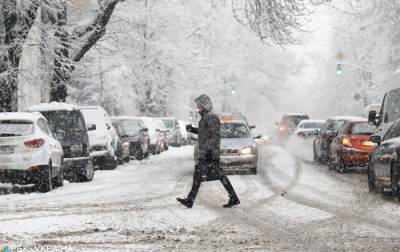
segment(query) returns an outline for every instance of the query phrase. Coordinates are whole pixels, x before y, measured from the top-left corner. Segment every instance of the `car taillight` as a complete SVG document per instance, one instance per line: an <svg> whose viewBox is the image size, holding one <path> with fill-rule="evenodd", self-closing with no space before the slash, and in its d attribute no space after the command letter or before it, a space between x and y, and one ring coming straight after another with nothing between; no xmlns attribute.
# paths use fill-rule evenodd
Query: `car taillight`
<svg viewBox="0 0 400 252"><path fill-rule="evenodd" d="M346 137L343 137L341 142L343 146L350 147L352 147L351 141L349 137L345 136Z"/></svg>
<svg viewBox="0 0 400 252"><path fill-rule="evenodd" d="M280 124L278 129L280 130L278 131L285 131L286 129L286 125L281 124L281 126Z"/></svg>
<svg viewBox="0 0 400 252"><path fill-rule="evenodd" d="M44 139L40 138L39 139L35 139L26 141L24 143L25 146L31 148L38 148L42 146L45 142Z"/></svg>

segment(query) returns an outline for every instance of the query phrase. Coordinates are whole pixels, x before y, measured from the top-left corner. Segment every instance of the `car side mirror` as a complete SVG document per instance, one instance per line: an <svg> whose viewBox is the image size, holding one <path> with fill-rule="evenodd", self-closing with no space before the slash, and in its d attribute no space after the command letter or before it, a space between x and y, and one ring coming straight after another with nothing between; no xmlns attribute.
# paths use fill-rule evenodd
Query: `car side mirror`
<svg viewBox="0 0 400 252"><path fill-rule="evenodd" d="M65 138L65 131L61 130L56 130L54 136L55 134L55 137L59 140L61 140Z"/></svg>
<svg viewBox="0 0 400 252"><path fill-rule="evenodd" d="M257 127L255 125L251 125L250 124L249 129L255 129Z"/></svg>
<svg viewBox="0 0 400 252"><path fill-rule="evenodd" d="M111 128L111 124L110 126L107 122L106 126L109 131Z"/></svg>
<svg viewBox="0 0 400 252"><path fill-rule="evenodd" d="M379 145L381 144L381 137L379 135L375 134L370 136L370 141Z"/></svg>
<svg viewBox="0 0 400 252"><path fill-rule="evenodd" d="M368 118L368 122L373 124L374 125L378 124L376 122L377 116L377 112L375 111L369 111Z"/></svg>
<svg viewBox="0 0 400 252"><path fill-rule="evenodd" d="M148 132L148 128L142 128L142 130L140 131L144 132Z"/></svg>
<svg viewBox="0 0 400 252"><path fill-rule="evenodd" d="M253 139L261 139L263 137L260 135L256 135L258 136L254 136Z"/></svg>
<svg viewBox="0 0 400 252"><path fill-rule="evenodd" d="M87 131L91 131L96 130L96 125L94 124L90 124L88 125L87 126Z"/></svg>

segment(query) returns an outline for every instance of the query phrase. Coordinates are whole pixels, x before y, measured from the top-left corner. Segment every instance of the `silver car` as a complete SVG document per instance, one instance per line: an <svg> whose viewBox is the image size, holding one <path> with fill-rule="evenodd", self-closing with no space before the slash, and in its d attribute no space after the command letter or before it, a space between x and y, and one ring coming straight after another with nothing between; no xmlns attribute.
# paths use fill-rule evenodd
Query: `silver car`
<svg viewBox="0 0 400 252"><path fill-rule="evenodd" d="M222 121L221 122L221 149L220 153L221 165L226 174L248 173L253 174L257 174L258 152L258 148L254 139L260 138L261 136L253 137L247 123L242 120Z"/></svg>

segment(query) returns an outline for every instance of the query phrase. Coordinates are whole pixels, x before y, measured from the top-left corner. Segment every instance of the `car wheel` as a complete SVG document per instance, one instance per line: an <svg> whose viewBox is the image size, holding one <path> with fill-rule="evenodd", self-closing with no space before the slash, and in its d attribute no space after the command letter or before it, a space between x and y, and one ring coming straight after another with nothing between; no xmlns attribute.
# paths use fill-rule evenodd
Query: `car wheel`
<svg viewBox="0 0 400 252"><path fill-rule="evenodd" d="M345 173L347 170L346 166L344 165L341 157L339 156L337 160L334 165L335 166L335 170L339 173Z"/></svg>
<svg viewBox="0 0 400 252"><path fill-rule="evenodd" d="M398 169L399 167L393 162L392 161L391 170L391 177L390 175L391 183L391 188L393 197L398 197L399 195L399 188L398 184L399 180L399 173Z"/></svg>
<svg viewBox="0 0 400 252"><path fill-rule="evenodd" d="M371 167L370 166L369 164L367 169L368 177L368 186L369 192L376 192L375 177L375 176Z"/></svg>
<svg viewBox="0 0 400 252"><path fill-rule="evenodd" d="M39 190L44 193L47 192L51 191L53 189L52 178L52 165L51 161L48 162L50 163L46 166L44 168L41 181L39 185Z"/></svg>
<svg viewBox="0 0 400 252"><path fill-rule="evenodd" d="M315 142L313 145L313 159L316 164L321 164L321 160L316 151Z"/></svg>
<svg viewBox="0 0 400 252"><path fill-rule="evenodd" d="M94 167L92 161L89 160L85 168L86 169L82 169L79 180L81 182L85 182L92 181L94 176Z"/></svg>
<svg viewBox="0 0 400 252"><path fill-rule="evenodd" d="M257 173L257 167L254 167L249 169L249 174L253 174L256 175Z"/></svg>
<svg viewBox="0 0 400 252"><path fill-rule="evenodd" d="M142 149L138 149L135 154L135 159L138 160L143 160L144 156L143 150Z"/></svg>
<svg viewBox="0 0 400 252"><path fill-rule="evenodd" d="M60 173L55 179L54 184L56 187L60 187L63 186L64 182L64 174L63 165L63 161L61 161Z"/></svg>
<svg viewBox="0 0 400 252"><path fill-rule="evenodd" d="M124 162L128 162L126 163L130 162L130 157L128 155L126 158L125 156Z"/></svg>

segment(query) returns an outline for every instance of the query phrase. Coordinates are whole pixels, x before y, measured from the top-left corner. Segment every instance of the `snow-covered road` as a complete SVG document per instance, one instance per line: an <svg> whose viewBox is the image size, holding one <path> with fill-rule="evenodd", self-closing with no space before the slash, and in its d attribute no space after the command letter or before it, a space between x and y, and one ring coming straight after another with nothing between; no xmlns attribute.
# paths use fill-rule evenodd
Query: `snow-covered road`
<svg viewBox="0 0 400 252"><path fill-rule="evenodd" d="M142 162L132 161L111 171L97 171L93 183L66 183L64 187L45 194L35 192L24 194L19 193L0 195L0 241L13 246L20 245L31 247L36 245L61 246L76 251L108 251L223 250L231 251L244 249L255 250L323 251L336 249L340 250L383 251L400 249L400 204L384 196L368 193L366 174L359 171L346 174L338 174L322 166L316 166L309 159L308 153L293 152L293 148L283 148L279 146L263 146L258 175L240 176L229 176L243 204L233 209L225 209L221 206L227 202L228 198L220 182L210 182L203 184L193 209L185 209L174 200L178 196L186 196L191 186L193 165L191 145L179 149L175 148Z"/></svg>

